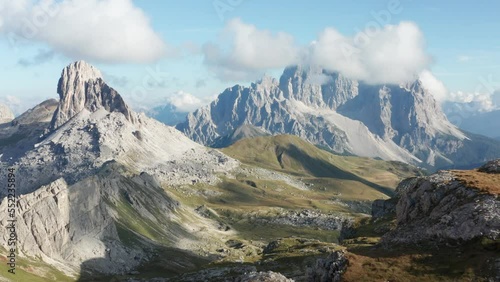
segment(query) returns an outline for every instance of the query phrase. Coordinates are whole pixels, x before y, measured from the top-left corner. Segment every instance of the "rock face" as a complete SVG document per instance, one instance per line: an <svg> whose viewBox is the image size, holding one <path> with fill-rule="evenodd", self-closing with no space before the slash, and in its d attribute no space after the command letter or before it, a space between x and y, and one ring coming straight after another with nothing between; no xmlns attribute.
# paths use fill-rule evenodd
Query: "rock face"
<svg viewBox="0 0 500 282"><path fill-rule="evenodd" d="M228 138L242 125L248 124L273 134L293 134L337 153L381 158L387 160L397 160L430 168L458 166L474 163L483 163L487 158L499 157L500 142L467 136L448 121L431 94L424 88L419 80L399 85L371 85L348 79L342 75L311 67L296 66L285 69L279 81L267 77L247 87L237 86L226 89L210 105L203 107L188 115L187 120L176 127L193 140L212 147L222 138Z"/></svg>
<svg viewBox="0 0 500 282"><path fill-rule="evenodd" d="M372 211L371 213L373 218L380 218L394 214L396 210L397 198L391 198L390 200L386 200L378 199L380 200L375 200L372 205Z"/></svg>
<svg viewBox="0 0 500 282"><path fill-rule="evenodd" d="M0 124L3 123L7 123L13 120L15 117L13 113L9 107L3 104L0 104Z"/></svg>
<svg viewBox="0 0 500 282"><path fill-rule="evenodd" d="M464 184L464 178L460 178L451 171L441 171L431 176L420 178L413 178L402 182L397 188L398 200L396 207L397 228L383 236L382 241L387 243L406 244L456 242L463 242L485 237L495 240L500 238L500 201L497 194L479 190ZM475 173L477 181L481 181L481 177L489 178L489 174L478 172L470 172Z"/></svg>
<svg viewBox="0 0 500 282"><path fill-rule="evenodd" d="M62 72L57 91L60 97L60 102L52 120L51 125L52 130L56 129L73 117L79 113L84 109L94 112L101 108L103 108L110 112L121 112L129 121L133 121L133 117L130 110L121 97L115 90L107 85L103 80L100 71L94 67L83 61L78 61L66 67Z"/></svg>
<svg viewBox="0 0 500 282"><path fill-rule="evenodd" d="M17 245L20 253L32 257L36 256L59 267L63 267L63 271L71 273L77 270L81 272L122 273L129 271L151 256L140 242L129 246L119 237L118 230L131 223L123 220L124 215L118 207L128 206L133 210L140 211L141 217L132 220L146 221L153 226L158 226L159 230L168 230L167 224L180 207L176 201L167 196L154 177L144 174L129 178L113 171L113 165L108 165L100 176L93 176L73 185L68 185L64 179L59 179L29 194L19 197L17 215L18 221L17 230L18 240ZM6 233L0 237L0 245L5 246L9 236ZM5 226L7 214L3 213L0 217L0 225ZM6 209L7 202L5 198L0 204L1 207ZM143 245L148 245L147 241L143 239Z"/></svg>
<svg viewBox="0 0 500 282"><path fill-rule="evenodd" d="M344 253L340 251L337 251L330 254L327 258L323 259L318 259L313 267L308 270L308 277L307 281L314 282L337 282L342 281L342 275L347 269L348 261Z"/></svg>

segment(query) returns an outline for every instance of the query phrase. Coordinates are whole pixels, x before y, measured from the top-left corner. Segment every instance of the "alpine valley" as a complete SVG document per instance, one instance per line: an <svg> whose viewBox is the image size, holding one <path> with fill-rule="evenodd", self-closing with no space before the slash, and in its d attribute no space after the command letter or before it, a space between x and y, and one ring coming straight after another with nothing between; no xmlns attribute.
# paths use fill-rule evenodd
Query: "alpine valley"
<svg viewBox="0 0 500 282"><path fill-rule="evenodd" d="M236 86L227 89L212 103L189 114L186 120L172 127L131 109L119 93L105 82L99 70L84 61L77 61L64 68L57 86L58 100L46 100L16 118L6 106L0 106L0 183L7 183L13 177L4 172L15 171L16 197L9 196L6 189L0 189L0 228L8 231L10 215L5 213L12 198L16 201L16 273L13 277L6 266L11 257L10 232L0 234L0 281L345 281L500 281L500 159L500 141L462 131L448 121L433 97L419 80L398 85L369 85L316 67L294 66L286 68L279 80L266 77L248 87Z"/></svg>

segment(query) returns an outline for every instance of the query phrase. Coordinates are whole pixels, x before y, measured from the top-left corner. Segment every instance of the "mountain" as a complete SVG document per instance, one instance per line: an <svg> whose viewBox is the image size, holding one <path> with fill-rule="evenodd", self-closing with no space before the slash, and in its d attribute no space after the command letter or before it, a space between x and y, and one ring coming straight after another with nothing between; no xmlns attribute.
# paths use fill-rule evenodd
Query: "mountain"
<svg viewBox="0 0 500 282"><path fill-rule="evenodd" d="M54 99L49 99L22 114L8 123L0 124L0 160L6 162L19 156L32 149L33 147L47 131L55 111L59 103Z"/></svg>
<svg viewBox="0 0 500 282"><path fill-rule="evenodd" d="M156 107L146 112L146 115L159 121L167 125L173 126L185 120L185 119L189 112L185 112L180 110L174 105L170 103L164 104L166 105Z"/></svg>
<svg viewBox="0 0 500 282"><path fill-rule="evenodd" d="M8 189L0 189L0 210L6 211L14 198L16 205L16 275L13 279L7 267L0 268L0 280L29 281L251 281L255 279L274 279L302 281L337 279L346 273L369 267L378 259L384 265L386 256L374 258L366 264L355 260L357 252L365 250L373 238L366 236L354 240L364 247L350 248L349 241L353 234L371 228L364 225L370 218L372 202L377 199L388 199L396 194L394 189L401 178L422 176L422 171L414 166L399 162L333 154L298 136L286 135L267 136L267 129L245 122L230 132L230 146L219 150L205 147L191 140L174 128L131 110L120 95L101 78L98 70L80 60L63 69L58 87L59 100L47 100L13 120L0 125L0 170L15 169L16 197L7 195ZM8 231L0 234L0 260L7 262L11 253L9 243L13 235L7 227L11 214L3 211L0 215L0 228ZM397 269L400 281L412 273L402 259L388 262ZM7 174L0 174L0 183L12 183ZM358 281L371 271L367 270L348 281ZM447 259L433 266L432 271L446 266ZM430 280L442 277L431 271ZM380 273L393 273L381 268ZM335 103L339 109L345 102ZM488 172L497 168L488 165Z"/></svg>
<svg viewBox="0 0 500 282"><path fill-rule="evenodd" d="M215 140L212 146L216 148L222 148L227 147L242 139L263 136L268 136L271 134L258 127L248 124L244 124L239 127L235 129L232 133L225 136L220 137Z"/></svg>
<svg viewBox="0 0 500 282"><path fill-rule="evenodd" d="M132 112L117 92L103 81L97 69L81 60L68 66L63 71L58 85L59 101L48 100L1 127L2 170L15 169L18 200L18 224L17 229L19 254L28 258L38 258L43 262L57 268L67 275L95 273L124 273L151 258L151 249L170 248L174 250L181 246L186 258L198 256L189 252L198 248L197 242L203 237L203 242L220 241L221 235L214 223L203 219L192 210L181 205L164 190L161 183L172 185L217 182L219 173L226 173L239 163L217 151L206 148L192 141L176 130L146 116ZM2 189L0 193L2 207L7 208L7 189ZM6 232L0 238L1 246L7 246L8 236ZM2 213L0 217L1 226L5 228L7 213ZM1 174L0 181L7 183L6 174Z"/></svg>
<svg viewBox="0 0 500 282"><path fill-rule="evenodd" d="M445 167L462 166L472 163L479 163L498 156L500 152L500 144L495 141L476 139L461 131L449 122L432 96L422 85L419 80L399 85L369 85L316 67L294 66L285 69L279 80L267 77L247 87L237 85L227 89L212 103L189 114L186 120L175 127L193 140L209 146L214 146L216 140L231 135L233 131L244 124L250 124L273 134L293 134L339 154L347 154L405 162L432 169ZM459 157L465 155L464 150L472 150L477 154L467 159ZM477 148L484 148L483 152Z"/></svg>

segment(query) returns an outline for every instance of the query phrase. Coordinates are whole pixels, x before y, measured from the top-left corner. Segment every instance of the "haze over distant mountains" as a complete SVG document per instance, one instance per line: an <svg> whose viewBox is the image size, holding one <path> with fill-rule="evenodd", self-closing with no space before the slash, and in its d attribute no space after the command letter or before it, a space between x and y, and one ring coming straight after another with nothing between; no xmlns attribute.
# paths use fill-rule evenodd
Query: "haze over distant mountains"
<svg viewBox="0 0 500 282"><path fill-rule="evenodd" d="M145 112L147 115L167 125L174 126L179 123L185 120L186 116L190 113L180 109L171 103L167 103L167 104L155 107Z"/></svg>
<svg viewBox="0 0 500 282"><path fill-rule="evenodd" d="M187 120L175 126L192 139L205 145L211 146L237 131L239 127L251 125L271 134L291 134L299 136L319 146L340 154L347 154L401 161L433 169L447 167L466 167L500 156L500 144L493 140L463 132L449 121L429 91L425 89L418 79L413 82L396 85L371 85L344 77L340 74L329 72L319 68L303 66L293 66L285 69L279 80L267 77L247 87L237 85L222 92L216 100L188 115Z"/></svg>
<svg viewBox="0 0 500 282"><path fill-rule="evenodd" d="M493 93L489 99L484 100L465 102L445 102L442 106L445 113L451 122L462 129L474 133L479 134L500 140L500 91Z"/></svg>

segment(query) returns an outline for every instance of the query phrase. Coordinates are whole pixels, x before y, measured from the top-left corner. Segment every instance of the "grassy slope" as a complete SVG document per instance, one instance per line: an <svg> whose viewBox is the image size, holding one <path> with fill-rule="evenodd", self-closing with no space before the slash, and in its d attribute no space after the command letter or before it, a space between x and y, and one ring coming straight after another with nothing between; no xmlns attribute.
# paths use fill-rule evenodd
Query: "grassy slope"
<svg viewBox="0 0 500 282"><path fill-rule="evenodd" d="M7 252L4 248L0 247L0 263L3 265L0 268L0 280L3 281L2 278L9 279L6 281L28 281L32 282L69 281L74 281L74 278L70 278L65 274L54 267L47 264L39 260L16 257L16 273L12 274L8 272L8 267L6 264L7 260L6 256Z"/></svg>
<svg viewBox="0 0 500 282"><path fill-rule="evenodd" d="M389 193L401 180L421 173L417 168L401 163L384 161L367 158L335 155L318 148L310 143L292 135L280 135L268 137L259 137L240 140L231 146L221 150L226 154L239 160L246 164L267 168L303 177L321 178L330 178L349 181L355 181L383 193Z"/></svg>

